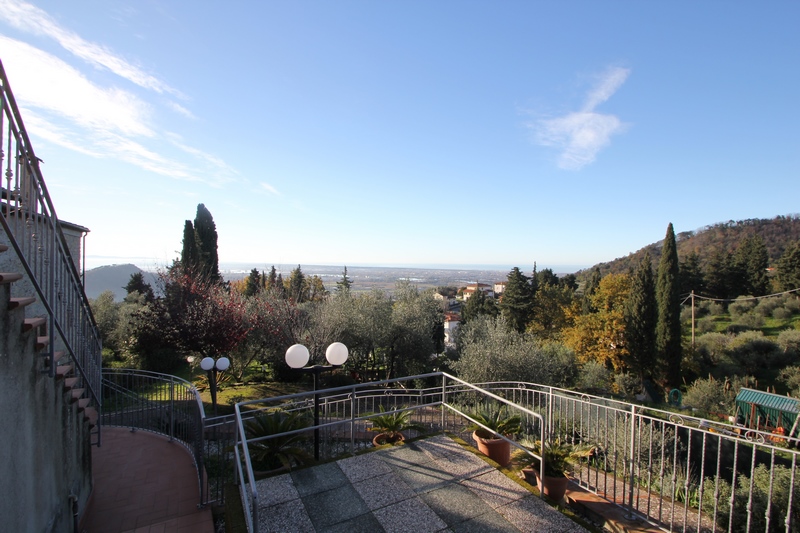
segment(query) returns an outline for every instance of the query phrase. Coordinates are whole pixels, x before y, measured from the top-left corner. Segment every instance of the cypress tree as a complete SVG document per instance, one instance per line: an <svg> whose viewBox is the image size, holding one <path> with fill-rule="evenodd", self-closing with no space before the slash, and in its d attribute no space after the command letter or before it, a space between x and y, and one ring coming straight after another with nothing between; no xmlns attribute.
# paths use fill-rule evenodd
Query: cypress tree
<svg viewBox="0 0 800 533"><path fill-rule="evenodd" d="M261 286L261 276L257 269L253 268L251 271L246 281L244 292L244 296L253 296L257 294L260 290Z"/></svg>
<svg viewBox="0 0 800 533"><path fill-rule="evenodd" d="M180 262L183 269L184 273L190 273L195 271L199 266L199 256L196 235L193 224L190 220L186 220L184 228L181 256Z"/></svg>
<svg viewBox="0 0 800 533"><path fill-rule="evenodd" d="M298 265L291 273L289 281L289 298L292 299L297 303L301 303L306 300L305 295L306 297L305 291L306 287L304 274L302 272L300 265Z"/></svg>
<svg viewBox="0 0 800 533"><path fill-rule="evenodd" d="M342 279L336 283L336 293L348 293L352 285L352 281L348 278L347 273L347 268L345 265L342 275Z"/></svg>
<svg viewBox="0 0 800 533"><path fill-rule="evenodd" d="M273 265L267 278L265 282L265 289L269 290L277 288L277 275L275 267Z"/></svg>
<svg viewBox="0 0 800 533"><path fill-rule="evenodd" d="M681 360L682 356L679 283L679 264L675 236L672 223L670 223L664 241L661 258L659 262L656 289L656 299L658 310L658 317L656 331L656 349L659 356L666 366L666 382L673 387L680 387L681 377Z"/></svg>
<svg viewBox="0 0 800 533"><path fill-rule="evenodd" d="M657 367L656 344L656 326L658 315L655 293L655 286L650 255L648 251L641 260L636 270L631 273L631 289L625 306L624 313L625 330L624 337L630 360L629 365L642 381L647 378L652 370Z"/></svg>
<svg viewBox="0 0 800 533"><path fill-rule="evenodd" d="M198 205L196 217L194 221L194 228L197 242L200 270L201 274L208 277L209 281L215 282L221 279L219 269L217 243L218 237L215 224L212 216L208 209L202 203Z"/></svg>

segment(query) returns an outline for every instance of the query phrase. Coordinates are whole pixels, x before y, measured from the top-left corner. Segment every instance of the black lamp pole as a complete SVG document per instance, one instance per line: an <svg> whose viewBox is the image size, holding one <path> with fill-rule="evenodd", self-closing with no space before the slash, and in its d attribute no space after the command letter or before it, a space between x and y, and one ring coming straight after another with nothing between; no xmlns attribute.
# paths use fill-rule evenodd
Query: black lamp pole
<svg viewBox="0 0 800 533"><path fill-rule="evenodd" d="M314 446L315 460L319 460L319 405L320 401L319 392L319 379L322 372L329 371L339 368L345 363L348 357L348 351L345 345L341 343L335 342L329 346L326 352L326 359L332 364L326 365L319 365L305 366L311 357L307 348L299 344L295 344L288 349L286 353L286 362L290 367L299 371L313 374L314 406Z"/></svg>

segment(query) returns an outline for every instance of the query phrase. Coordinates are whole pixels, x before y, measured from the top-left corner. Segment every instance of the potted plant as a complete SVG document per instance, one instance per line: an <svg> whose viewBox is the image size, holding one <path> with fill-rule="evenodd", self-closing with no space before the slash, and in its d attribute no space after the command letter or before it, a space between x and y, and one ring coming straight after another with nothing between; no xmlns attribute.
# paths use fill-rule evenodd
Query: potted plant
<svg viewBox="0 0 800 533"><path fill-rule="evenodd" d="M413 430L423 432L426 428L411 421L411 410L406 410L383 414L371 418L372 427L368 429L379 433L373 438L373 446L379 446L385 444L396 444L404 441L405 437L403 431ZM380 412L385 413L385 409L381 405Z"/></svg>
<svg viewBox="0 0 800 533"><path fill-rule="evenodd" d="M313 462L313 456L300 445L305 437L303 433L295 434L271 438L255 442L248 442L248 447L252 461L261 474L272 474L287 470L291 470L294 466L307 464ZM312 422L307 412L293 411L286 411L279 409L255 416L245 423L245 429L248 440L280 434L310 427Z"/></svg>
<svg viewBox="0 0 800 533"><path fill-rule="evenodd" d="M529 483L536 484L540 492L556 502L560 502L564 495L574 466L578 464L581 458L588 458L593 454L595 447L584 443L573 444L558 438L543 443L543 446L540 441L525 441L521 442L527 449L542 457L544 461L544 479L540 479L540 461L522 449L517 449L514 453L514 463L521 467L522 474Z"/></svg>
<svg viewBox="0 0 800 533"><path fill-rule="evenodd" d="M479 451L503 467L507 466L510 462L511 457L510 450L510 443L499 436L509 437L520 432L521 426L521 417L517 415L508 415L506 407L502 406L497 408L485 408L470 415L478 424L472 423L467 429L473 430L473 436Z"/></svg>

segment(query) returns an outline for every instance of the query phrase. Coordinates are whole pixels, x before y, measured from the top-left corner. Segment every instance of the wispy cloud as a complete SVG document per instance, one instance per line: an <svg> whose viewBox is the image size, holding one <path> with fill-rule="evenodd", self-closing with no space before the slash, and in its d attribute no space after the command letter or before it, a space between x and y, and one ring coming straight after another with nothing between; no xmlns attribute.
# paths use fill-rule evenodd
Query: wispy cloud
<svg viewBox="0 0 800 533"><path fill-rule="evenodd" d="M29 133L71 150L97 158L116 159L157 174L184 181L201 182L214 187L220 187L236 179L236 172L222 160L204 151L187 146L174 135L153 128L155 112L150 104L132 92L114 87L102 87L92 82L78 70L57 57L22 42L0 35L0 47L3 63L11 81L11 87L23 112L24 120ZM168 145L177 147L181 152L167 150Z"/></svg>
<svg viewBox="0 0 800 533"><path fill-rule="evenodd" d="M630 69L615 67L609 69L600 76L596 84L587 94L585 102L580 111L573 112L554 118L542 118L531 125L535 133L536 142L541 145L557 148L560 152L558 166L563 169L578 170L593 162L600 151L610 144L611 137L624 130L626 126L620 119L613 115L597 113L595 108L609 99L623 85L630 73Z"/></svg>
<svg viewBox="0 0 800 533"><path fill-rule="evenodd" d="M75 33L62 27L49 15L39 8L27 2L16 0L0 0L0 18L20 30L33 34L48 37L54 40L66 50L94 66L104 68L123 78L143 88L157 92L181 96L180 92L99 44L88 42Z"/></svg>
<svg viewBox="0 0 800 533"><path fill-rule="evenodd" d="M261 189L274 195L280 196L279 192L276 188L269 184L265 182L260 182L260 185Z"/></svg>

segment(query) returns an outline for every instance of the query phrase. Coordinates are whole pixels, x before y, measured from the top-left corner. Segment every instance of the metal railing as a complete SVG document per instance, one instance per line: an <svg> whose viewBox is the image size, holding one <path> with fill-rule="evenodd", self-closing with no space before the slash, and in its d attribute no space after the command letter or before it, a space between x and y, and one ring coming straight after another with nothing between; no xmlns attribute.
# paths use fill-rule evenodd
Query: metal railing
<svg viewBox="0 0 800 533"><path fill-rule="evenodd" d="M251 448L272 439L279 439L297 435L306 439L299 444L310 448L314 429L320 430L320 461L354 454L372 446L372 436L369 432L372 417L411 410L413 423L425 427L424 434L451 432L471 441L471 432L465 429L472 424L489 430L470 415L477 409L492 404L496 407L505 405L510 415L517 414L522 418L523 432L541 440L544 436L544 418L541 414L509 401L501 396L444 373L438 372L422 375L328 389L319 392L320 421L318 426L304 427L270 435L252 435L249 422L257 417L278 410L288 413L297 412L308 412L314 409L314 392L309 392L237 403L235 407L237 429L233 460L249 531L255 531L259 520L257 479L266 473L258 471L251 457ZM431 386L424 388L412 388L421 381L431 382ZM503 437L515 446L520 447L514 440ZM541 461L541 457L529 451L529 453Z"/></svg>
<svg viewBox="0 0 800 533"><path fill-rule="evenodd" d="M381 407L387 412L412 410L414 422L426 426L428 433L449 432L471 441L466 427L475 420L469 414L478 406L487 402L502 403L523 418L523 435L594 445L594 453L576 466L572 481L625 510L628 518L641 520L667 531L689 532L744 531L800 531L800 478L795 475L798 459L797 440L785 436L557 388L518 382L470 384L443 373L419 376L320 391L321 461L349 455L370 447L369 418L378 415ZM257 479L267 473L259 474L250 453L252 447L271 438L301 435L309 447L313 428L299 429L282 434L254 437L248 430L249 419L277 409L290 412L313 409L313 392L240 403L236 405L237 429L234 462L249 531L255 531L259 520ZM437 381L435 385L423 389L407 388L418 380Z"/></svg>
<svg viewBox="0 0 800 533"><path fill-rule="evenodd" d="M170 375L140 370L122 369L103 369L103 384L104 410L102 415L103 425L145 430L163 435L185 446L192 455L197 471L200 490L199 501L200 506L222 501L225 475L219 468L227 468L232 479L232 464L220 460L231 453L225 450L233 444L233 416L206 418L204 407L196 387L183 379ZM213 469L210 474L206 467Z"/></svg>
<svg viewBox="0 0 800 533"><path fill-rule="evenodd" d="M54 358L57 341L61 341L76 369L80 388L86 389L99 410L102 403L100 396L101 376L101 345L94 318L39 167L39 163L27 134L1 62L0 63L0 108L0 168L4 169L4 176L0 183L0 222L27 275L48 315L49 353L48 371L52 377L55 372Z"/></svg>

